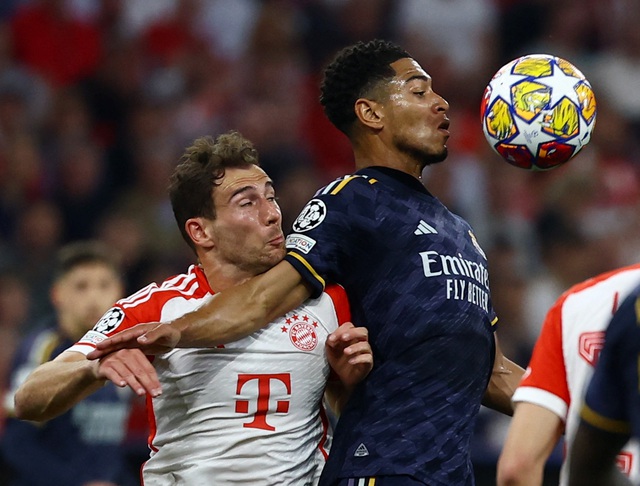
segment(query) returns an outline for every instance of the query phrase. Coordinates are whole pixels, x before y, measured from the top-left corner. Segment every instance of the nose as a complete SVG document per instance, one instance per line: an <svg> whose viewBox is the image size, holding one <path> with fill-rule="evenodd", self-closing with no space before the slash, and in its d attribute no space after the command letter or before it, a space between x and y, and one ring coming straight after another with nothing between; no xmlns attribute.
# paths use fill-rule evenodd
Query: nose
<svg viewBox="0 0 640 486"><path fill-rule="evenodd" d="M441 96L434 92L435 97L434 110L439 113L443 113L441 112L447 113L449 110L449 103Z"/></svg>
<svg viewBox="0 0 640 486"><path fill-rule="evenodd" d="M275 200L265 200L263 205L264 209L266 225L271 225L280 223L282 217L280 208Z"/></svg>

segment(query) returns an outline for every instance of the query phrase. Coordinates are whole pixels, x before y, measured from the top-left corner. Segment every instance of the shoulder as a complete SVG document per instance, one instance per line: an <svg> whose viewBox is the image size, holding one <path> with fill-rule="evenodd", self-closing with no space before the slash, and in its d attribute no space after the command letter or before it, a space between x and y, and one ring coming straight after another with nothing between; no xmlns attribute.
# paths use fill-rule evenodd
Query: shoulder
<svg viewBox="0 0 640 486"><path fill-rule="evenodd" d="M351 191L366 190L372 188L378 182L375 178L362 174L350 174L341 177L333 181L333 182L322 188L316 193L316 197L325 196L334 196L347 193Z"/></svg>
<svg viewBox="0 0 640 486"><path fill-rule="evenodd" d="M193 264L186 273L173 276L167 279L160 284L152 283L135 293L118 301L116 305L124 310L141 307L154 307L161 306L169 300L181 296L188 299L193 298L201 298L210 293L212 293L201 270Z"/></svg>

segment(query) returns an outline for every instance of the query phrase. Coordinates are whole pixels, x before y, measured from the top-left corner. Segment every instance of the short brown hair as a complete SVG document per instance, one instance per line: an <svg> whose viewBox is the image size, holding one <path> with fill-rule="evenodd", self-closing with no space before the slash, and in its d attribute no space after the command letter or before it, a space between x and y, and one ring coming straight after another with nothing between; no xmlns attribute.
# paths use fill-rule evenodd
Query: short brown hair
<svg viewBox="0 0 640 486"><path fill-rule="evenodd" d="M245 167L251 165L259 166L258 154L252 143L235 130L219 135L215 140L210 136L206 136L196 139L191 146L186 149L179 164L175 169L170 179L169 194L175 218L182 235L191 248L195 250L195 246L186 231L185 224L188 219L195 217L215 218L216 212L213 202L213 191L219 184L219 180L224 177L226 168L231 167Z"/></svg>
<svg viewBox="0 0 640 486"><path fill-rule="evenodd" d="M54 271L54 281L57 281L79 266L97 263L103 265L112 269L115 274L122 278L122 271L117 254L110 249L107 245L99 241L93 240L82 240L67 244L59 249L56 255Z"/></svg>

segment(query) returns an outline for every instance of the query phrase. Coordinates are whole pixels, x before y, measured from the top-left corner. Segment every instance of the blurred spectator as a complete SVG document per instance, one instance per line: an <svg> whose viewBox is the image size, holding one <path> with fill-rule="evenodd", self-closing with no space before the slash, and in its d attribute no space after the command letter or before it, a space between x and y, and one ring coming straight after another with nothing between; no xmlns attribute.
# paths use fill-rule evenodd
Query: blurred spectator
<svg viewBox="0 0 640 486"><path fill-rule="evenodd" d="M65 0L34 0L20 6L11 22L16 59L44 77L54 87L70 85L94 72L100 62L102 51L100 32L95 26L74 17Z"/></svg>
<svg viewBox="0 0 640 486"><path fill-rule="evenodd" d="M74 140L65 144L59 151L55 176L57 181L54 197L55 203L61 212L63 220L63 241L67 242L75 240L88 238L93 234L95 225L105 209L105 201L109 200L106 169L102 151L88 140Z"/></svg>
<svg viewBox="0 0 640 486"><path fill-rule="evenodd" d="M15 351L22 336L23 329L26 325L29 316L30 296L30 290L27 284L18 272L7 270L0 272L0 338L3 344L0 350L0 403L4 403L4 392L8 386L10 364ZM4 407L0 407L0 433L4 426Z"/></svg>
<svg viewBox="0 0 640 486"><path fill-rule="evenodd" d="M131 393L128 389L120 389L111 383L106 383L67 412L41 425L8 417L2 439L2 452L13 473L12 486L30 486L58 484L68 486L87 486L93 484L105 486L124 486L136 484L137 475L131 473L121 445L126 437ZM41 327L26 337L17 350L13 361L9 393L4 401L10 416L13 406L13 393L29 374L39 365L54 358L82 337L123 293L119 268L107 248L93 242L78 242L61 249L56 256L55 273L50 295L55 311Z"/></svg>
<svg viewBox="0 0 640 486"><path fill-rule="evenodd" d="M165 199L166 176L184 145L199 136L236 128L254 140L264 165L275 180L282 204L285 229L297 214L299 207L317 188L351 171L353 155L346 138L328 122L317 99L320 70L340 46L379 36L399 42L421 62L438 83L434 88L450 102L451 133L448 161L424 172L439 199L471 222L484 249L493 253L492 292L500 320L503 347L526 360L546 308L570 282L608 266L615 267L638 261L640 247L640 105L638 93L640 42L637 0L7 0L0 5L0 272L17 268L31 303L21 334L32 326L33 318L49 311L50 259L63 242L90 236L101 238L121 253L127 272L127 285L134 290L153 280L162 280L182 267L185 257ZM598 105L598 121L590 144L566 166L544 173L531 173L508 165L485 144L477 114L483 89L498 68L515 57L534 50L544 51L572 60L591 81ZM481 446L500 442L500 424L489 417L477 436ZM491 461L491 447L483 457Z"/></svg>

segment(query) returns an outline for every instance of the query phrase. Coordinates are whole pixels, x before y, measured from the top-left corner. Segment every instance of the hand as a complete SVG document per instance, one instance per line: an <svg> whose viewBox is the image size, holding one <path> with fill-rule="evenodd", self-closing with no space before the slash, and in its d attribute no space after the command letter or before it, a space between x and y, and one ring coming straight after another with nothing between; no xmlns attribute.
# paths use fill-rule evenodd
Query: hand
<svg viewBox="0 0 640 486"><path fill-rule="evenodd" d="M155 369L143 352L138 349L121 349L105 356L99 360L97 377L100 379L107 379L111 381L116 385L120 387L129 386L137 395L141 396L148 392L153 397L159 396L162 392L160 383Z"/></svg>
<svg viewBox="0 0 640 486"><path fill-rule="evenodd" d="M373 367L373 356L371 347L368 341L368 330L363 327L356 327L351 323L345 323L328 336L325 346L325 351L330 365L337 374L344 385L352 386L358 383L366 377Z"/></svg>
<svg viewBox="0 0 640 486"><path fill-rule="evenodd" d="M166 323L146 323L144 324L139 324L131 328L118 333L97 344L95 350L87 354L88 359L98 359L107 355L120 349L126 349L137 348L147 355L154 355L166 353L174 348L179 341L182 333L174 327Z"/></svg>

